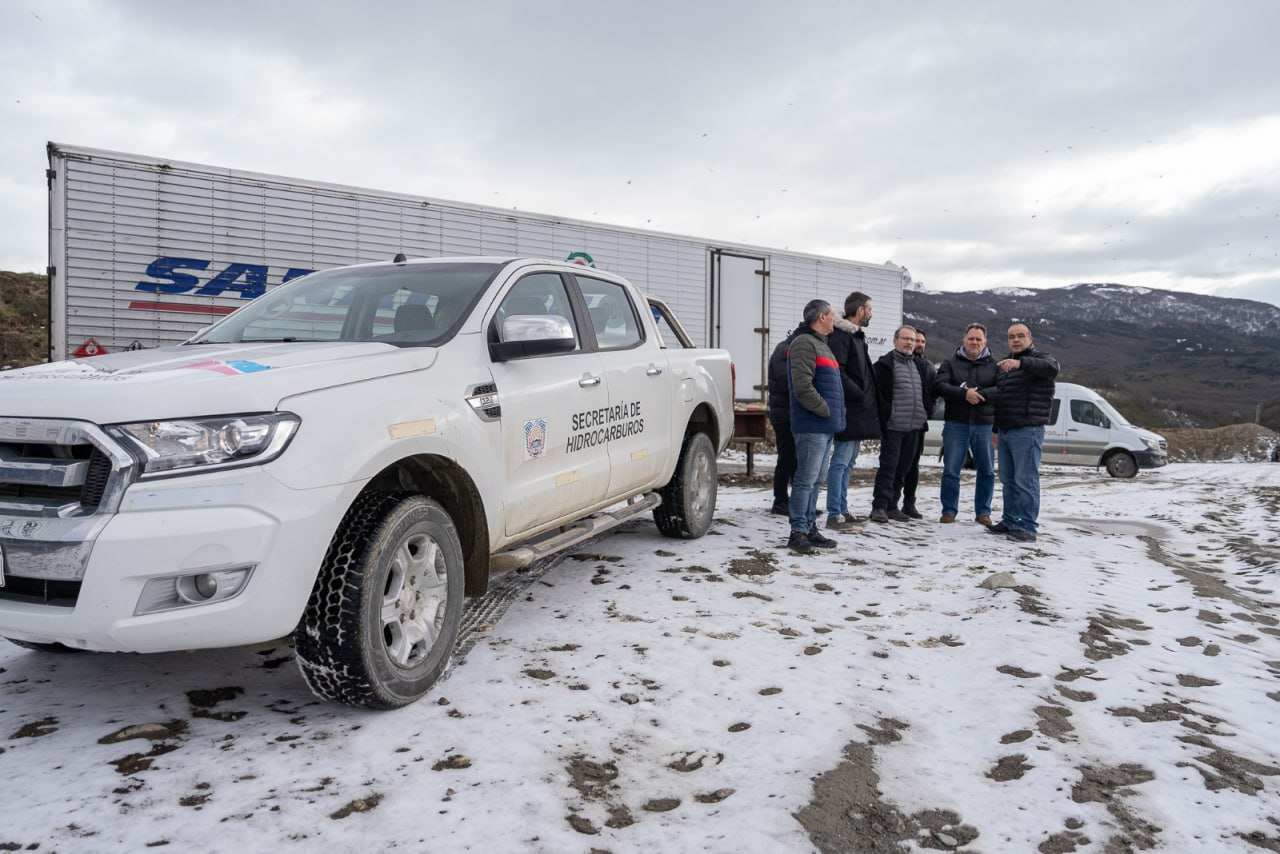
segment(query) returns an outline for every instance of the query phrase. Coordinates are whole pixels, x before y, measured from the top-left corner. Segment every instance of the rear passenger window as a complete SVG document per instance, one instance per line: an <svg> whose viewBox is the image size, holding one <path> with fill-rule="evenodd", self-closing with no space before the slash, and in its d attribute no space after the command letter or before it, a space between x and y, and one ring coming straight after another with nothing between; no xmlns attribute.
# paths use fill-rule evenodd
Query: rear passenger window
<svg viewBox="0 0 1280 854"><path fill-rule="evenodd" d="M642 328L626 290L620 285L602 280L578 276L577 280L589 313L591 324L600 349L624 349L636 346L643 340Z"/></svg>

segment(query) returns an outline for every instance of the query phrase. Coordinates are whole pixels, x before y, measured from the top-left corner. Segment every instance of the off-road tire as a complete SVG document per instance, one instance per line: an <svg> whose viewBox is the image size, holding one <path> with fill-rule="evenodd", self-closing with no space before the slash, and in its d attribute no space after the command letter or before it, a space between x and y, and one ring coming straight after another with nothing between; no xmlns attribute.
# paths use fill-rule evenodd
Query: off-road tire
<svg viewBox="0 0 1280 854"><path fill-rule="evenodd" d="M33 642L9 638L4 639L15 645L31 651L54 654L67 654L84 652L83 650L73 647L69 647L59 643L43 643Z"/></svg>
<svg viewBox="0 0 1280 854"><path fill-rule="evenodd" d="M1134 457L1126 451L1114 451L1105 458L1103 462L1109 475L1116 478L1134 478L1138 472L1138 466Z"/></svg>
<svg viewBox="0 0 1280 854"><path fill-rule="evenodd" d="M662 504L653 511L655 522L660 532L666 537L691 539L702 537L709 529L713 519L717 497L718 477L715 451L710 439L704 432L694 432L686 435L672 479L660 491Z"/></svg>
<svg viewBox="0 0 1280 854"><path fill-rule="evenodd" d="M336 532L326 554L311 596L295 635L296 658L306 682L319 697L350 705L378 709L394 709L413 702L425 694L443 672L456 642L462 612L464 577L462 550L454 524L445 510L433 500L407 493L365 495L353 505Z"/></svg>

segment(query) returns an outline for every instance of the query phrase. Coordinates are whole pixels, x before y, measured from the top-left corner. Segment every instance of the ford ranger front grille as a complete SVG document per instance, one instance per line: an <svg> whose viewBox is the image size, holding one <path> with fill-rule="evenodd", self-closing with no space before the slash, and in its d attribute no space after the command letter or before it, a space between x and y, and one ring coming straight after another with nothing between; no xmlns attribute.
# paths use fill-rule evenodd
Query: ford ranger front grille
<svg viewBox="0 0 1280 854"><path fill-rule="evenodd" d="M0 514L17 516L68 517L94 514L100 510L114 482L118 494L127 481L132 459L96 427L75 422L48 420L0 419Z"/></svg>
<svg viewBox="0 0 1280 854"><path fill-rule="evenodd" d="M80 512L93 512L102 500L111 471L111 459L91 445L71 446L67 451L73 455L70 459L42 456L49 452L47 448L37 451L31 445L18 448L0 442L0 504L15 503L25 505L58 506L77 505Z"/></svg>
<svg viewBox="0 0 1280 854"><path fill-rule="evenodd" d="M138 463L96 424L73 420L0 417L0 543L4 549L5 583L0 589L0 599L64 606L73 606L94 542L117 510Z"/></svg>

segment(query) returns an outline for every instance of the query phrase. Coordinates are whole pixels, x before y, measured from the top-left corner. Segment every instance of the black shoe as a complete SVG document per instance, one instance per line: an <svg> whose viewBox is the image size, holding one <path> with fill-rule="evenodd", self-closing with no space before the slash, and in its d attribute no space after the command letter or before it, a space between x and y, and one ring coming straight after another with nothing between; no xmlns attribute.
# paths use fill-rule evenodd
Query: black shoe
<svg viewBox="0 0 1280 854"><path fill-rule="evenodd" d="M789 504L786 502L775 501L773 504L770 512L774 515L789 516Z"/></svg>
<svg viewBox="0 0 1280 854"><path fill-rule="evenodd" d="M852 520L852 517L844 513L835 513L830 515L825 526L829 529L841 532L856 532L860 530L860 526Z"/></svg>
<svg viewBox="0 0 1280 854"><path fill-rule="evenodd" d="M787 545L789 549L800 554L808 554L812 551L814 547L807 536L793 531L790 535Z"/></svg>
<svg viewBox="0 0 1280 854"><path fill-rule="evenodd" d="M888 519L901 522L907 522L911 521L912 517L903 511L897 508L889 508L886 512Z"/></svg>
<svg viewBox="0 0 1280 854"><path fill-rule="evenodd" d="M873 509L869 517L869 521L880 523L886 523L890 521L889 517L884 509Z"/></svg>
<svg viewBox="0 0 1280 854"><path fill-rule="evenodd" d="M1011 529L1002 522L986 526L988 533L997 534L1008 534Z"/></svg>
<svg viewBox="0 0 1280 854"><path fill-rule="evenodd" d="M822 534L816 526L811 529L807 535L807 541L814 546L821 548L836 548L838 544L835 540L827 537Z"/></svg>
<svg viewBox="0 0 1280 854"><path fill-rule="evenodd" d="M917 510L914 503L905 503L902 508L902 512L907 516L913 519L923 519L922 515Z"/></svg>
<svg viewBox="0 0 1280 854"><path fill-rule="evenodd" d="M1010 529L1006 534L1010 539L1018 542L1029 543L1035 542L1037 538L1036 534L1026 531Z"/></svg>

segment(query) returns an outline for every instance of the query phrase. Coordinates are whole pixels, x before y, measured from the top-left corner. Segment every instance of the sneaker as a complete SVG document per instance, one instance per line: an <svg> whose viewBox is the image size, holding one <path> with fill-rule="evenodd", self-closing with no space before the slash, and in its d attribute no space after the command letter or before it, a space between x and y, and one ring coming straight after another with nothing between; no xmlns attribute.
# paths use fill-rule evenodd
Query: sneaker
<svg viewBox="0 0 1280 854"><path fill-rule="evenodd" d="M902 511L905 515L913 519L923 519L922 514L918 512L913 502L911 503L903 503Z"/></svg>
<svg viewBox="0 0 1280 854"><path fill-rule="evenodd" d="M952 513L943 513L940 518L940 523L947 524L954 523L956 519L956 515Z"/></svg>
<svg viewBox="0 0 1280 854"><path fill-rule="evenodd" d="M986 526L989 533L996 534L1008 534L1011 530L1003 521L995 524Z"/></svg>
<svg viewBox="0 0 1280 854"><path fill-rule="evenodd" d="M990 515L984 515L976 516L976 523L989 527L993 525Z"/></svg>
<svg viewBox="0 0 1280 854"><path fill-rule="evenodd" d="M1010 539L1018 542L1029 543L1035 542L1037 538L1036 534L1026 531L1011 529L1006 533Z"/></svg>
<svg viewBox="0 0 1280 854"><path fill-rule="evenodd" d="M809 531L807 537L807 541L813 546L820 548L836 548L838 544L836 541L823 535L816 526Z"/></svg>
<svg viewBox="0 0 1280 854"><path fill-rule="evenodd" d="M886 523L890 521L885 509L873 509L869 517L869 521L880 523Z"/></svg>
<svg viewBox="0 0 1280 854"><path fill-rule="evenodd" d="M835 531L850 532L858 530L858 526L848 514L840 513L830 514L826 523L826 527Z"/></svg>
<svg viewBox="0 0 1280 854"><path fill-rule="evenodd" d="M889 508L886 512L888 519L901 522L907 522L911 521L912 517L903 511L897 508Z"/></svg>
<svg viewBox="0 0 1280 854"><path fill-rule="evenodd" d="M793 531L790 535L787 545L791 551L801 554L809 554L814 548L806 535Z"/></svg>
<svg viewBox="0 0 1280 854"><path fill-rule="evenodd" d="M789 516L789 504L785 502L775 501L773 504L770 512L774 515Z"/></svg>

